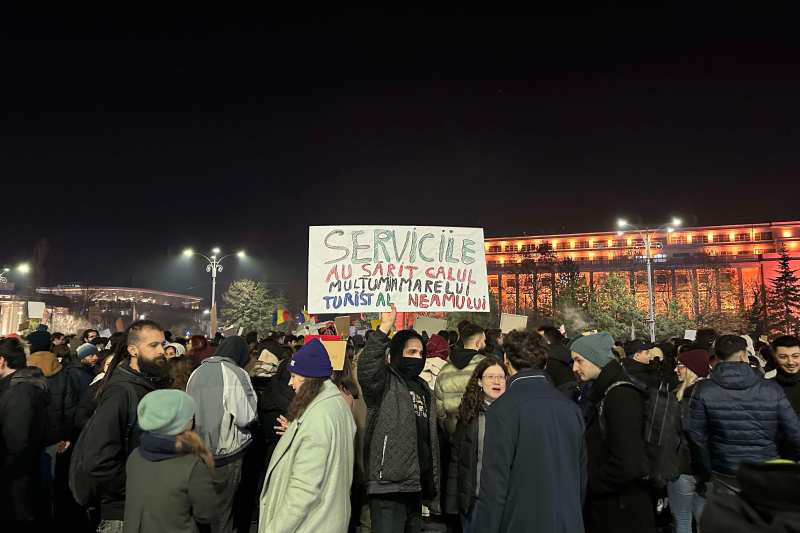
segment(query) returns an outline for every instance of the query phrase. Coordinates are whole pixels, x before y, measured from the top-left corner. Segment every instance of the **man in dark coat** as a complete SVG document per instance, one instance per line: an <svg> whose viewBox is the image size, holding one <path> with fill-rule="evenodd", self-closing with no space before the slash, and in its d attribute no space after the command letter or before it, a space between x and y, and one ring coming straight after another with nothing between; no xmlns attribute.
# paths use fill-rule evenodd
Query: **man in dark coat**
<svg viewBox="0 0 800 533"><path fill-rule="evenodd" d="M635 386L613 354L613 338L606 332L578 338L571 347L575 371L583 381L592 381L585 412L589 478L586 511L587 529L590 533L607 532L619 533L624 532L655 533L655 515L648 487L643 480L648 473L646 452L643 438L644 398L639 388Z"/></svg>
<svg viewBox="0 0 800 533"><path fill-rule="evenodd" d="M772 344L772 350L778 366L774 380L783 388L787 398L795 411L800 417L800 339L794 336L785 335L775 339Z"/></svg>
<svg viewBox="0 0 800 533"><path fill-rule="evenodd" d="M97 485L96 491L100 501L101 526L112 532L122 531L125 500L125 467L129 455L139 444L140 431L135 420L137 404L148 393L159 388L166 388L171 381L163 346L164 338L163 330L155 321L141 320L130 325L127 331L127 342L123 352L116 357L108 371L101 389L99 401L91 424L84 429L93 433L85 435L86 449L82 456L94 458L90 470L91 476Z"/></svg>
<svg viewBox="0 0 800 533"><path fill-rule="evenodd" d="M491 451L483 456L483 464L480 468L480 487L477 502L465 531L474 533L526 532L557 533L564 532L579 533L585 531L581 512L586 484L586 452L583 434L584 426L580 409L554 388L542 370L547 360L547 345L537 333L514 331L504 339L505 364L511 376L506 391L487 411L484 449Z"/></svg>
<svg viewBox="0 0 800 533"><path fill-rule="evenodd" d="M625 343L624 348L626 357L621 361L622 365L629 376L636 382L648 388L658 388L662 380L661 369L661 361L652 359L650 351L655 345L641 340L633 340Z"/></svg>
<svg viewBox="0 0 800 533"><path fill-rule="evenodd" d="M431 391L419 375L424 367L426 353L423 338L413 330L398 331L390 341L388 335L395 323L396 313L393 306L392 312L382 314L379 329L370 336L358 363L357 375L368 410L367 430L365 440L367 486L373 533L398 533L421 530L421 507L424 502L434 510L438 510L439 472L439 446L437 432L436 406ZM386 360L388 347L390 361Z"/></svg>
<svg viewBox="0 0 800 533"><path fill-rule="evenodd" d="M697 384L690 402L688 432L696 455L693 459L699 470L698 474L706 476L711 475L715 492L730 493L739 489L735 473L742 462L758 463L779 457L779 438L793 455L800 452L800 423L780 385L773 380L765 380L749 366L745 339L735 335L722 335L715 343L714 352L720 362L712 370L710 378Z"/></svg>
<svg viewBox="0 0 800 533"><path fill-rule="evenodd" d="M47 439L47 412L49 400L45 378L39 369L26 368L26 355L23 344L16 338L5 338L0 341L0 530L34 525L46 515L47 501L42 481L41 464L44 448L53 442Z"/></svg>

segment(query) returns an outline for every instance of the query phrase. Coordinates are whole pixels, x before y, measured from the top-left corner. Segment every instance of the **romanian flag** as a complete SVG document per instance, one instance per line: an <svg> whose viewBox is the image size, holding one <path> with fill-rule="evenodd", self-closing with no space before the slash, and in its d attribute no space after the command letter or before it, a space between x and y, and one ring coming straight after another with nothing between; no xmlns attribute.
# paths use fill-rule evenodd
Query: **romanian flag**
<svg viewBox="0 0 800 533"><path fill-rule="evenodd" d="M278 308L273 315L274 323L276 326L282 324L291 320L292 316L290 312L286 309Z"/></svg>

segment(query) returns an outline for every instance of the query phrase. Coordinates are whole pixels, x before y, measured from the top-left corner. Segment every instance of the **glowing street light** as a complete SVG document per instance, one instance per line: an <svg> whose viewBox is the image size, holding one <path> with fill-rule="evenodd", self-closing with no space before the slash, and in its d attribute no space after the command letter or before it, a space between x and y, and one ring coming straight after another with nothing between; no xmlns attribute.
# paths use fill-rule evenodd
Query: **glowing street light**
<svg viewBox="0 0 800 533"><path fill-rule="evenodd" d="M216 317L216 281L217 273L223 271L222 261L234 254L228 254L219 258L221 251L219 247L214 247L211 251L213 255L209 256L195 252L190 247L183 251L184 257L189 257L196 255L203 257L207 262L206 271L210 274L212 279L211 298L211 309L203 312L204 315L214 313ZM241 251L235 254L235 255L241 259L245 257L245 252ZM214 330L209 332L212 336L215 334ZM211 322L214 322L213 317Z"/></svg>
<svg viewBox="0 0 800 533"><path fill-rule="evenodd" d="M673 216L671 224L667 224L658 228L640 228L629 225L625 219L618 219L617 224L618 228L623 228L627 227L640 233L646 252L645 256L647 269L648 295L648 316L647 320L649 328L651 342L655 342L655 305L652 266L652 256L651 247L653 244L653 238L656 231L664 231L668 233L672 233L676 227L682 225L682 219ZM622 235L625 233L620 230L617 235Z"/></svg>
<svg viewBox="0 0 800 533"><path fill-rule="evenodd" d="M246 254L244 250L240 250L242 251L237 252L237 254L236 254L238 258L243 259L246 257Z"/></svg>
<svg viewBox="0 0 800 533"><path fill-rule="evenodd" d="M30 265L27 263L22 263L17 266L17 271L22 274L28 274L30 271Z"/></svg>
<svg viewBox="0 0 800 533"><path fill-rule="evenodd" d="M208 315L210 314L210 310L209 309L205 309L203 312L204 315Z"/></svg>

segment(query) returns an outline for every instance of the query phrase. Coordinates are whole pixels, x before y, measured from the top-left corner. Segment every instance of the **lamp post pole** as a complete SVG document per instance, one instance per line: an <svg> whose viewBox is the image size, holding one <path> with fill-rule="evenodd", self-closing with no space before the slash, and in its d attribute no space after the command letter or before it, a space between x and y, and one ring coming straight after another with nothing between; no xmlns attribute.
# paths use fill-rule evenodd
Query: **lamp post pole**
<svg viewBox="0 0 800 533"><path fill-rule="evenodd" d="M207 261L206 272L210 273L212 282L211 287L211 294L210 327L209 336L212 337L216 334L216 282L217 274L223 271L223 267L222 262L227 258L235 255L241 258L245 257L244 250L234 254L230 254L219 257L220 252L219 248L214 248L210 256L194 251L190 249L185 250L183 254L188 257L195 255L201 256Z"/></svg>
<svg viewBox="0 0 800 533"><path fill-rule="evenodd" d="M655 304L652 267L652 254L653 236L657 229L642 229L631 226L626 220L620 219L617 224L620 229L619 234L624 234L623 228L629 227L639 232L645 248L645 257L647 278L648 314L647 320L650 339L651 343L656 341L655 321ZM677 218L673 218L672 223L659 228L669 234L677 227L681 225L681 220Z"/></svg>

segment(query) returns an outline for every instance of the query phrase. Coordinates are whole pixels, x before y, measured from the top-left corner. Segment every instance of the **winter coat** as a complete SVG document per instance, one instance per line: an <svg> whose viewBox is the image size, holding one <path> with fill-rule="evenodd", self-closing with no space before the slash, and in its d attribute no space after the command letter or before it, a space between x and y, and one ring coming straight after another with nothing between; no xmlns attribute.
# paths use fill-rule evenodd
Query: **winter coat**
<svg viewBox="0 0 800 533"><path fill-rule="evenodd" d="M742 491L739 495L715 494L713 498L708 499L704 509L699 528L703 533L794 533L800 531L800 486L797 481L800 477L800 465L792 464L743 464L736 475Z"/></svg>
<svg viewBox="0 0 800 533"><path fill-rule="evenodd" d="M368 410L365 438L365 458L368 494L414 493L422 491L418 454L417 427L409 389L403 378L386 360L389 337L381 331L375 331L370 337L358 361L357 376ZM437 432L436 405L424 380L417 378L423 389L428 391L430 448L432 459L433 482L435 490L439 491L439 446ZM438 502L430 501L433 507L438 508Z"/></svg>
<svg viewBox="0 0 800 533"><path fill-rule="evenodd" d="M649 364L641 363L631 358L624 358L621 362L623 367L631 378L636 382L650 388L658 388L662 380L661 363L654 361Z"/></svg>
<svg viewBox="0 0 800 533"><path fill-rule="evenodd" d="M734 476L738 467L743 462L762 462L779 457L778 444L779 435L783 436L792 454L800 452L800 423L780 385L773 380L765 380L745 362L720 362L714 367L709 379L697 383L691 402L688 429L689 436L701 456L694 461L703 471L698 474L705 475L713 471Z"/></svg>
<svg viewBox="0 0 800 533"><path fill-rule="evenodd" d="M0 380L0 522L4 520L31 521L41 517L45 511L45 490L42 484L41 465L41 455L46 446L52 444L47 438L49 398L46 381L40 369L30 368L20 369Z"/></svg>
<svg viewBox="0 0 800 533"><path fill-rule="evenodd" d="M456 431L452 439L452 451L449 464L446 497L444 508L447 514L467 515L472 509L477 496L478 466L478 452L483 446L483 442L480 438L480 429L483 424L485 435L485 412L482 407L480 413L467 424L459 421Z"/></svg>
<svg viewBox="0 0 800 533"><path fill-rule="evenodd" d="M653 533L655 529L655 518L649 490L643 479L648 473L647 459L643 436L644 410L644 396L640 391L629 385L619 385L608 391L613 383L631 380L618 361L611 361L604 367L588 393L588 404L586 408L586 436L588 455L588 491L586 507L587 530L593 532L630 532ZM602 421L599 410L602 401Z"/></svg>
<svg viewBox="0 0 800 533"><path fill-rule="evenodd" d="M355 424L350 410L337 387L328 380L315 398L297 420L292 421L276 447L269 465L260 500L259 533L291 533L300 531L342 533L347 531L350 515L350 489L353 477Z"/></svg>
<svg viewBox="0 0 800 533"><path fill-rule="evenodd" d="M454 350L451 354L448 363L442 369L437 377L434 392L437 415L441 426L446 429L449 435L454 434L457 426L459 406L469 380L478 364L485 357L476 351L462 348Z"/></svg>
<svg viewBox="0 0 800 533"><path fill-rule="evenodd" d="M783 389L786 396L796 413L800 416L800 373L793 374L789 374L779 368L776 373L774 379Z"/></svg>
<svg viewBox="0 0 800 533"><path fill-rule="evenodd" d="M101 507L101 515L103 520L123 520L125 503L126 463L129 455L139 444L140 431L137 424L133 423L131 434L127 435L127 429L131 424L130 418L136 411L136 406L131 405L132 396L129 391L133 391L138 403L146 394L161 386L158 380L131 369L127 359L116 367L103 388L94 413L95 421L91 424L95 434L85 436L85 457L95 457L94 465L90 473L96 481Z"/></svg>
<svg viewBox="0 0 800 533"><path fill-rule="evenodd" d="M192 374L188 382L186 391L196 402L195 430L203 439L205 445L213 455L218 467L239 457L252 442L252 436L249 426L256 421L257 397L248 374L225 350L238 339L244 342L240 337L230 337L217 349L217 355L207 358ZM242 344L245 358L247 355L246 344Z"/></svg>
<svg viewBox="0 0 800 533"><path fill-rule="evenodd" d="M580 409L553 387L542 371L525 369L511 378L505 393L487 409L484 448L492 452L483 456L479 493L467 533L525 533L529 532L550 533L582 533L584 529L581 509L586 482L586 449L584 439L584 426Z"/></svg>
<svg viewBox="0 0 800 533"><path fill-rule="evenodd" d="M210 469L196 454L166 454L159 460L148 460L143 456L141 448L137 448L128 458L126 470L126 496L123 533L194 533L198 531L197 523L210 524L218 512L218 498L215 492Z"/></svg>
<svg viewBox="0 0 800 533"><path fill-rule="evenodd" d="M63 440L69 440L74 437L74 417L80 398L80 393L73 385L68 375L53 353L40 351L32 354L28 357L28 365L39 368L47 380L47 387L50 397L50 406L48 411L49 419L48 430L50 439L56 442Z"/></svg>

